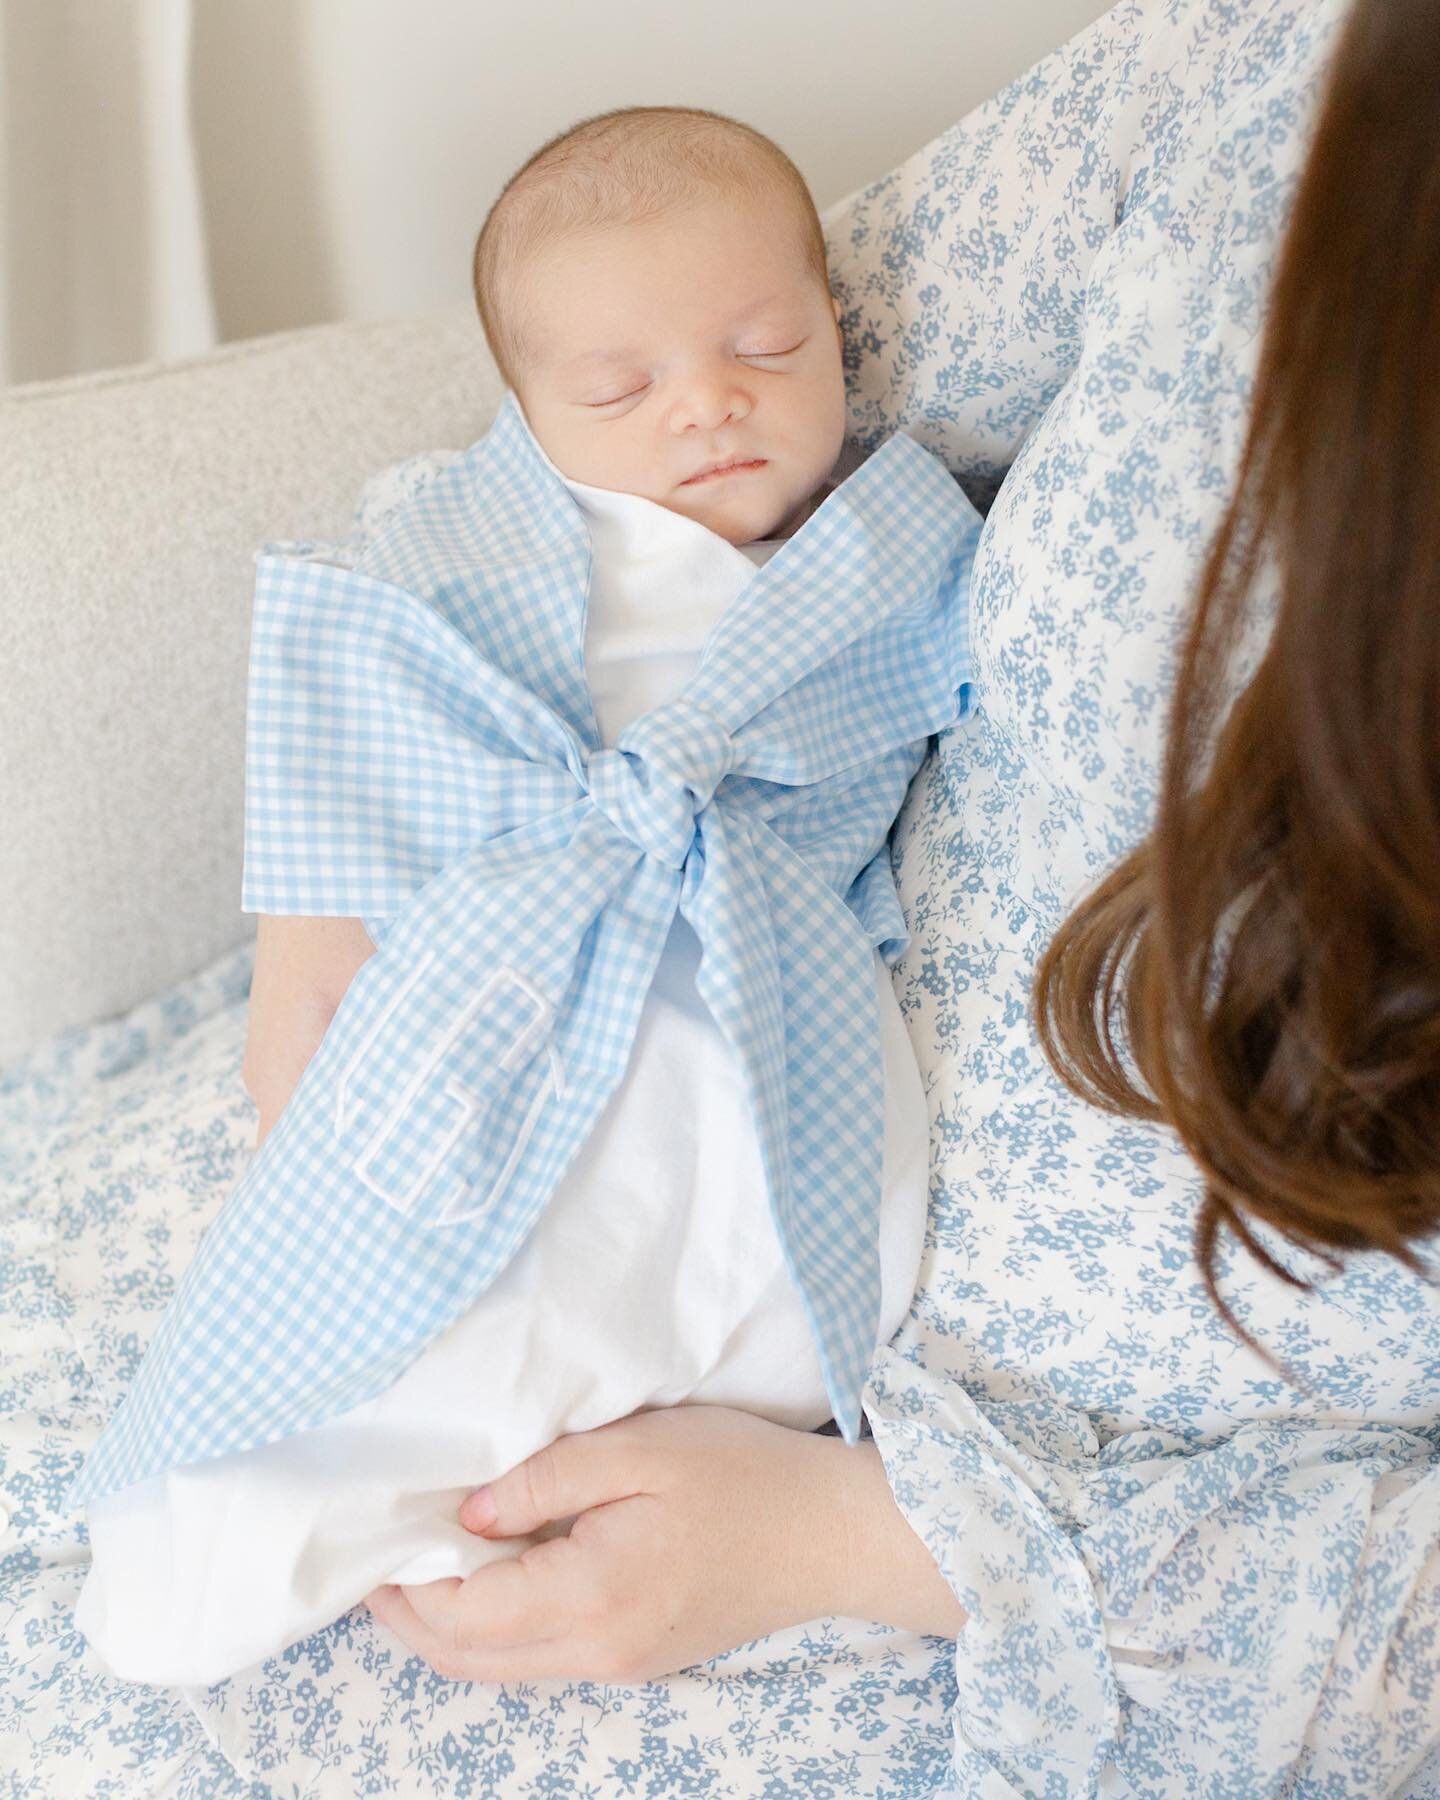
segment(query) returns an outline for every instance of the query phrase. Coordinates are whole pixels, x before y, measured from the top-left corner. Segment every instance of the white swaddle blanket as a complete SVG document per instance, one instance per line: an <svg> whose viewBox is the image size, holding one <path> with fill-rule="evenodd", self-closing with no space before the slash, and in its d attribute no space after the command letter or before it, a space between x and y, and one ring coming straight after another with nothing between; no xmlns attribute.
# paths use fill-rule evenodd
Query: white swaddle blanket
<svg viewBox="0 0 1440 1800"><path fill-rule="evenodd" d="M108 1496L88 1507L93 1561L77 1606L77 1623L104 1664L124 1678L179 1685L208 1685L244 1669L341 1616L376 1586L465 1575L484 1563L521 1553L537 1536L491 1542L465 1532L455 1517L464 1495L555 1440L646 1408L695 1400L745 1409L797 1429L817 1429L831 1413L801 1300L787 1274L767 1202L757 1139L740 1069L694 986L699 942L678 913L649 992L628 1071L529 1238L480 1299L385 1392L309 1432L179 1469ZM700 524L643 499L569 482L593 539L584 654L601 738L611 747L628 722L674 697L693 673L708 632L780 540L736 548ZM883 1343L906 1315L918 1273L926 1215L928 1119L923 1089L887 968L876 954L886 1099L881 1245Z"/></svg>

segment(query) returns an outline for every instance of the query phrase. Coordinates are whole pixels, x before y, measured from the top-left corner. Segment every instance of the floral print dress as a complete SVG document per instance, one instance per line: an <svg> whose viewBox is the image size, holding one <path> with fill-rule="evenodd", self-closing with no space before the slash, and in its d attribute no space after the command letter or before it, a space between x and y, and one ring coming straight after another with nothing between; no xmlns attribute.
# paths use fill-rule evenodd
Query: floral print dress
<svg viewBox="0 0 1440 1800"><path fill-rule="evenodd" d="M1028 1002L1037 959L1074 899L1149 829L1179 635L1238 466L1268 287L1344 6L1329 0L1159 0L1118 6L1068 46L827 219L848 350L852 433L862 444L903 423L941 456L988 512L971 587L976 705L938 744L913 785L893 842L912 942L896 978L929 1089L932 1129L930 1236L915 1308L874 1369L867 1412L898 1499L971 1615L956 1649L955 1774L961 1793L1366 1796L1440 1791L1440 1679L1440 1289L1378 1256L1357 1257L1337 1276L1267 1239L1282 1262L1319 1285L1307 1296L1235 1254L1222 1261L1221 1290L1275 1364L1245 1348L1208 1303L1191 1249L1199 1179L1168 1131L1102 1114L1065 1092L1038 1051ZM1256 601L1251 658L1274 612L1273 572Z"/></svg>
<svg viewBox="0 0 1440 1800"><path fill-rule="evenodd" d="M1208 1303L1191 1252L1197 1178L1164 1130L1106 1118L1067 1096L1039 1057L1027 1009L1035 959L1077 893L1147 831L1179 628L1237 467L1268 284L1344 6L1341 0L1127 0L825 221L847 344L852 437L869 448L902 425L940 454L988 514L973 587L974 710L926 759L893 839L912 942L896 982L928 1086L932 1132L931 1217L921 1283L906 1323L874 1365L866 1409L898 1500L970 1613L958 1643L845 1619L816 1620L646 1685L447 1682L359 1612L224 1685L181 1693L121 1684L97 1669L70 1617L87 1547L59 1499L127 1384L181 1271L252 1147L255 1115L240 1083L250 946L116 1020L60 1036L0 1078L0 1791L22 1797L612 1797L1207 1796L1356 1800L1440 1792L1440 1291L1386 1261L1359 1257L1304 1296L1234 1256L1221 1267L1222 1291L1283 1372L1239 1344Z"/></svg>

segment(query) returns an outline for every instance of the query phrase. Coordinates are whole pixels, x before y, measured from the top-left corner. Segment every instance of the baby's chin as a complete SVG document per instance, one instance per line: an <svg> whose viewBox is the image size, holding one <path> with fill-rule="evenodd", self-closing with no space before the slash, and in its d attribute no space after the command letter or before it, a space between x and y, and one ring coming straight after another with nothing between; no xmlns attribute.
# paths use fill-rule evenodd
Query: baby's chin
<svg viewBox="0 0 1440 1800"><path fill-rule="evenodd" d="M802 502L759 495L731 495L708 502L676 504L674 509L697 521L736 547L789 534L812 512L822 496L818 490Z"/></svg>

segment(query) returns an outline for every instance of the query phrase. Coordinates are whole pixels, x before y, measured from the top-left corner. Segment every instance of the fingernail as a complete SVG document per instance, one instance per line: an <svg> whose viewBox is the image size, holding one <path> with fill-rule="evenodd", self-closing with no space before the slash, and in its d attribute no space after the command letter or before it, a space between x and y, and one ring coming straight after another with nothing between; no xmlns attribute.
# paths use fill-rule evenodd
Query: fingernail
<svg viewBox="0 0 1440 1800"><path fill-rule="evenodd" d="M481 1487L469 1496L462 1506L460 1518L463 1526L473 1532L482 1532L495 1522L497 1513L490 1486Z"/></svg>

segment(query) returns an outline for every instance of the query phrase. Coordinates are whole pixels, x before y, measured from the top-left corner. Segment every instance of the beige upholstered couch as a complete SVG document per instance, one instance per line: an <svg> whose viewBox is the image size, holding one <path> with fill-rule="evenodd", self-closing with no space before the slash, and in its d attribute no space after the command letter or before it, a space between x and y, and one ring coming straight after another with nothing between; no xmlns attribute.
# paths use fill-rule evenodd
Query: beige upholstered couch
<svg viewBox="0 0 1440 1800"><path fill-rule="evenodd" d="M253 550L266 539L345 536L361 482L379 467L422 449L468 445L488 426L502 390L470 307L410 318L323 326L236 343L197 358L14 387L0 394L0 1068L60 1030L109 1016L178 981L253 933L254 919L240 912L245 697Z"/></svg>

